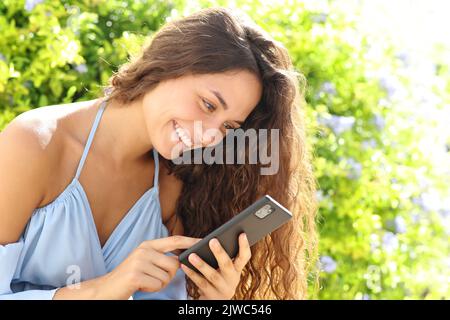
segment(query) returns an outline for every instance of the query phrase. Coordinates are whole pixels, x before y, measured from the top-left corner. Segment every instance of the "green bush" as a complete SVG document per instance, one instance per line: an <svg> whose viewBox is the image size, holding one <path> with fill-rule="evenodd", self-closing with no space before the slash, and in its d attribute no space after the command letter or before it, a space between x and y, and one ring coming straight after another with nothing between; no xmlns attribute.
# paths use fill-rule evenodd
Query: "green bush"
<svg viewBox="0 0 450 320"><path fill-rule="evenodd" d="M310 143L315 147L314 167L319 184L320 216L318 223L320 232L321 290L317 292L311 286L311 297L323 299L394 299L449 298L449 267L448 224L450 204L439 203L447 196L448 181L440 178L439 163L450 160L448 150L438 158L426 152L421 143L434 124L416 114L410 103L415 103L411 78L401 75L407 60L390 44L375 58L370 54L375 48L374 43L354 28L354 22L333 3L321 8L311 6L299 1L263 5L258 1L240 1L239 7L245 11L260 25L288 48L297 69L305 74L308 81L307 100L307 120ZM45 1L34 6L32 1L4 0L0 5L0 130L19 113L31 108L93 98L97 96L109 76L156 30L168 19L180 16L211 5L230 5L231 1L105 1ZM435 94L444 98L435 108L450 100L449 64L437 57L435 77L442 79Z"/></svg>
<svg viewBox="0 0 450 320"><path fill-rule="evenodd" d="M126 61L129 52L138 49L143 42L145 35L149 35L160 27L176 4L176 1L71 1L5 0L0 5L0 30L2 34L0 41L0 107L3 112L3 119L0 123L0 129L16 115L31 108L93 98L100 94L100 87L117 67Z"/></svg>

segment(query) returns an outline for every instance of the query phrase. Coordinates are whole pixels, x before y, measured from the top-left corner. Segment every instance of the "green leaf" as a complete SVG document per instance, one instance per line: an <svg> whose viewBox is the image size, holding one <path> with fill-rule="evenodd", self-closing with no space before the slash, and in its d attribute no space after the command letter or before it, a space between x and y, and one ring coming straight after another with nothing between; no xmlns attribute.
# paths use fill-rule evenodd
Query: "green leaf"
<svg viewBox="0 0 450 320"><path fill-rule="evenodd" d="M75 86L71 86L67 92L65 99L64 97L65 102L71 101L72 98L76 92L77 91L77 87Z"/></svg>

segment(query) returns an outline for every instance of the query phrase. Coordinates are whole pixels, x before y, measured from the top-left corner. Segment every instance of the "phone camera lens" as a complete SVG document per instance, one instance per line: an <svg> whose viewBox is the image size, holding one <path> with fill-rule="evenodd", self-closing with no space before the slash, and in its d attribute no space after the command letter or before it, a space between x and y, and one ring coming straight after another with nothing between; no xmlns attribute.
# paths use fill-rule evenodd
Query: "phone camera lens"
<svg viewBox="0 0 450 320"><path fill-rule="evenodd" d="M272 213L275 210L269 205L265 205L254 214L259 218L263 219L264 218L268 215Z"/></svg>

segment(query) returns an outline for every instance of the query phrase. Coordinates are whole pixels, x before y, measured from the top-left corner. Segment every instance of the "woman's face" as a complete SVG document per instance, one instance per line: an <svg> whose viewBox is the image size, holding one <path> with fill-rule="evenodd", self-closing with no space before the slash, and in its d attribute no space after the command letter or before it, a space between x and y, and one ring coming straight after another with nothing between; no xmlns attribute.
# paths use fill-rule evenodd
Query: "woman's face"
<svg viewBox="0 0 450 320"><path fill-rule="evenodd" d="M144 96L142 100L147 129L152 144L165 159L173 159L179 156L184 151L195 148L215 145L220 142L226 133L226 129L239 128L260 100L262 92L262 85L258 77L248 71L241 70L222 73L195 75L187 75L182 77L161 82Z"/></svg>

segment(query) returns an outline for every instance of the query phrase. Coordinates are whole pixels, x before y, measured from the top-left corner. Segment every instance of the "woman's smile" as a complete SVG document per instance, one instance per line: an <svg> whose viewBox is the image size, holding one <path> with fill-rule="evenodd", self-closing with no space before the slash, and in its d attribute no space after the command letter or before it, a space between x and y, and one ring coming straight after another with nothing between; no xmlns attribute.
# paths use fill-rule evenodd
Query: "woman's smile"
<svg viewBox="0 0 450 320"><path fill-rule="evenodd" d="M179 140L180 141L181 141L186 148L191 148L193 144L188 131L183 128L174 120L173 121L173 126Z"/></svg>

